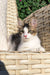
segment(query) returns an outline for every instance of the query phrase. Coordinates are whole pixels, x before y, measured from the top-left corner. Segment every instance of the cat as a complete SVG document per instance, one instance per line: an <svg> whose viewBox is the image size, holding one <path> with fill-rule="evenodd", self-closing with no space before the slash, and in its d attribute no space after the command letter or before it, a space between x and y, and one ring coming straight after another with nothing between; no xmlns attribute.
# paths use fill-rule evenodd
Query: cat
<svg viewBox="0 0 50 75"><path fill-rule="evenodd" d="M37 30L36 29L37 25L37 21L35 17L33 17L33 19L32 17L28 25L26 22L23 26L23 24L20 19L19 22L19 32L15 34L11 35L11 40L10 38L11 46L10 44L11 48L10 50L24 51L28 51L39 52L45 52L45 49L41 46L41 42L37 34Z"/></svg>

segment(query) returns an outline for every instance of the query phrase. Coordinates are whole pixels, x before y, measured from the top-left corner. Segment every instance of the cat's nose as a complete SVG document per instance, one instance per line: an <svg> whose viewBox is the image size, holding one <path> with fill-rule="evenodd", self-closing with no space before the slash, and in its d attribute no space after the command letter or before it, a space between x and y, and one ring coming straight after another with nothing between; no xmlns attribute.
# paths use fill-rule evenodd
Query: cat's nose
<svg viewBox="0 0 50 75"><path fill-rule="evenodd" d="M27 35L24 35L25 38L27 38Z"/></svg>

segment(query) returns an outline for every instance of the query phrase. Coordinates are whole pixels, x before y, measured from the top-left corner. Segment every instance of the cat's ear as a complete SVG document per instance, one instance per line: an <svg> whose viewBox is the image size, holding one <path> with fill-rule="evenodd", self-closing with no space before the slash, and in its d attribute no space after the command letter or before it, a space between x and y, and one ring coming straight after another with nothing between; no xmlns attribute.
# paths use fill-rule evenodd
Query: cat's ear
<svg viewBox="0 0 50 75"><path fill-rule="evenodd" d="M21 27L22 27L24 23L23 22L19 17L18 20L18 26Z"/></svg>
<svg viewBox="0 0 50 75"><path fill-rule="evenodd" d="M37 19L34 17L32 17L29 24L31 26L34 28L38 27L37 26Z"/></svg>

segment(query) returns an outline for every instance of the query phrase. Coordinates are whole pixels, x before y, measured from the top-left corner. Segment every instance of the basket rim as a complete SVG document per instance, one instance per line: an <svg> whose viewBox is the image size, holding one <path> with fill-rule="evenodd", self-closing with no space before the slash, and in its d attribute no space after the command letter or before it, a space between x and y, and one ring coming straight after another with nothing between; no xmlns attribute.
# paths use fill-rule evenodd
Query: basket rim
<svg viewBox="0 0 50 75"><path fill-rule="evenodd" d="M0 54L9 54L7 53L14 54L12 53L21 54L50 54L50 52L38 52L26 51L0 51Z"/></svg>

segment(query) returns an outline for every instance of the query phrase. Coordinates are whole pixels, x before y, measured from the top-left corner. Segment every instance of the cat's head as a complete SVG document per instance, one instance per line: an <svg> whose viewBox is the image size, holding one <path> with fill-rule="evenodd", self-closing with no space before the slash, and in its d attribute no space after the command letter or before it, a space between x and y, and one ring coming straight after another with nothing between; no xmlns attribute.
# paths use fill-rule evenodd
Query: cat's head
<svg viewBox="0 0 50 75"><path fill-rule="evenodd" d="M29 23L30 24L25 23L23 24L22 20L19 20L19 33L20 33L23 40L26 41L34 37L37 33L36 29L37 25L37 20L34 16L33 19L32 17Z"/></svg>

